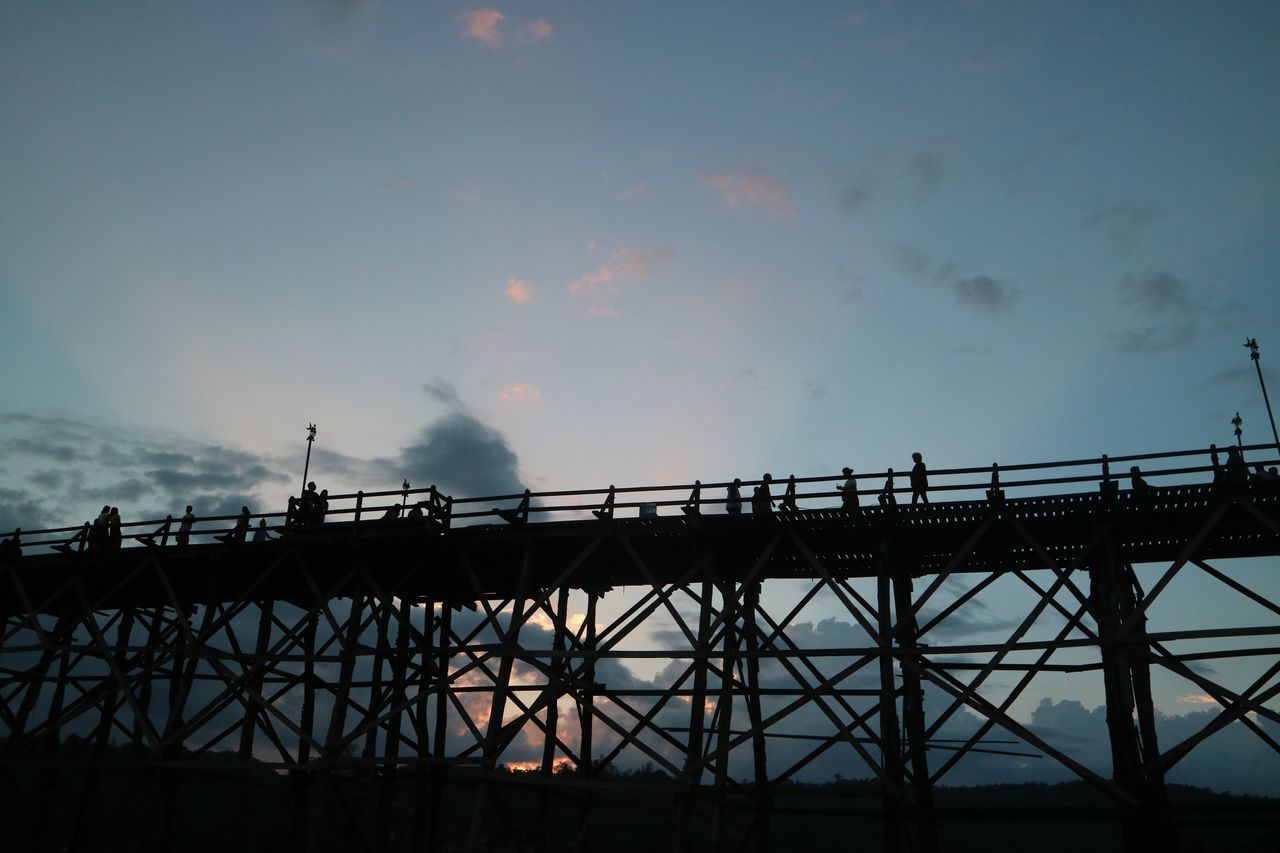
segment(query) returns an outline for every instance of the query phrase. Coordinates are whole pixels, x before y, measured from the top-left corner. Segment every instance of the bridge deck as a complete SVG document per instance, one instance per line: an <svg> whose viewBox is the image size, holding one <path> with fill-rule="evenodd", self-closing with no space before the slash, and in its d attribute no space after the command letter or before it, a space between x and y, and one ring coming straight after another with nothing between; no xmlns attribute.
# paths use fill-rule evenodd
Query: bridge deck
<svg viewBox="0 0 1280 853"><path fill-rule="evenodd" d="M1108 526L1123 562L1176 561L1215 512L1222 516L1194 551L1206 559L1275 555L1280 546L1280 486L1257 483L1242 487L1178 486L1118 494L1080 493L1010 499L995 507L982 500L857 509L810 509L764 516L684 515L461 526L449 529L430 521L403 520L326 523L316 527L290 529L272 542L128 548L112 551L28 555L10 564L11 581L0 586L0 615L48 611L74 581L98 609L253 598L312 603L318 596L342 597L346 578L358 567L392 594L410 599L465 603L514 595L524 559L530 561L532 584L544 588L562 585L602 592L614 587L679 582L697 561L711 555L718 577L744 579L767 552L755 579L814 577L824 571L839 577L873 577L882 558L918 576L936 573L951 565L956 572L994 572L1091 562L1093 555L1082 555L1100 528ZM964 547L982 529L975 547Z"/></svg>

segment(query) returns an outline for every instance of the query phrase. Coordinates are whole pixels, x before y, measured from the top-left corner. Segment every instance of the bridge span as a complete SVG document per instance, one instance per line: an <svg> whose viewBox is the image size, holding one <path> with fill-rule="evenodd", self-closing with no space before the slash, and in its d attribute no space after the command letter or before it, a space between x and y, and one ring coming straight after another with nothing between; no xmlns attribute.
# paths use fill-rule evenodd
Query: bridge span
<svg viewBox="0 0 1280 853"><path fill-rule="evenodd" d="M1125 850L1172 850L1198 820L1275 821L1274 809L1209 815L1171 803L1164 776L1210 737L1229 726L1248 728L1262 754L1280 754L1267 726L1278 724L1280 606L1271 586L1255 589L1221 561L1280 556L1280 484L1214 468L1206 448L1182 452L931 472L930 504L880 500L884 488L860 488L859 508L840 508L839 477L800 477L787 508L763 514L727 515L723 483L456 498L428 489L332 496L322 524L262 514L276 538L258 543L228 532L236 518L204 519L180 547L173 518L130 524L122 548L92 547L80 526L23 533L23 555L0 566L0 768L13 793L7 819L26 838L97 850L106 826L129 848L174 849L260 844L283 826L290 849L619 849L603 816L637 798L667 814L653 831L671 848L785 849L779 828L798 814L879 827L869 849L945 851L950 828L980 816L948 805L941 793L964 760L1054 761L1091 786L1098 800L1042 813L1046 820L1110 820ZM1014 716L1037 677L1091 678L1105 698L1109 773ZM1159 624L1159 608L1190 573L1225 590L1257 619L1219 624ZM1161 738L1152 675L1179 679L1217 704L1212 722L1173 743ZM191 833L192 799L212 772L232 821L217 839ZM819 767L871 781L833 798L796 784ZM969 639L958 629L996 595L1019 612ZM1236 683L1208 664L1247 660L1253 681ZM849 629L836 640L815 636L813 626L834 616ZM979 813L987 820L1029 818L997 804ZM1112 476L1111 466L1142 463L1141 480ZM1276 447L1245 448L1271 465Z"/></svg>

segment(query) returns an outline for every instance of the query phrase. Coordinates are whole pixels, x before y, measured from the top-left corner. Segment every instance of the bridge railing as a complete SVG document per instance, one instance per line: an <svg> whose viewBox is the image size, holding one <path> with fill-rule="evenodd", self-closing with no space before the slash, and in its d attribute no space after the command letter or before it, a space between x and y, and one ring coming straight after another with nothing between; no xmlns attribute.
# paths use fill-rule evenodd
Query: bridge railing
<svg viewBox="0 0 1280 853"><path fill-rule="evenodd" d="M426 531L442 531L455 526L725 513L730 481L529 492L454 498L431 487L329 495L322 519L304 519L286 512L250 513L246 524L241 515L201 516L191 527L189 544L252 544L262 521L266 538L313 534L337 523L373 531L419 525ZM1152 488L1209 483L1226 474L1226 449L1219 449L1219 465L1215 467L1209 447L1187 450L1028 463L928 470L928 495L931 502L1010 500L1042 494L1066 494L1109 490L1117 492L1132 489L1130 466L1139 465L1142 479ZM122 524L119 546L93 540L90 525L22 531L20 544L25 553L98 551L121 547L169 547L176 543L180 518L170 517ZM840 508L845 475L795 476L793 502L798 511ZM858 472L853 474L861 507L878 507L886 490L887 470ZM1250 467L1280 465L1275 445L1261 444L1243 446ZM910 503L912 491L908 469L894 470L892 494L897 505ZM769 483L773 505L778 508L788 496L790 478L775 478ZM762 479L743 480L739 483L744 515L751 513L751 495Z"/></svg>

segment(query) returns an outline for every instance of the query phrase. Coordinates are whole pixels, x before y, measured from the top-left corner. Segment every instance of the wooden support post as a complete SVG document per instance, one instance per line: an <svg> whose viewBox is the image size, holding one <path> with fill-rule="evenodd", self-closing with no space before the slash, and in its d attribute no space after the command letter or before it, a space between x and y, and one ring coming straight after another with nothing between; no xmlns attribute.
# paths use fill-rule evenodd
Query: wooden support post
<svg viewBox="0 0 1280 853"><path fill-rule="evenodd" d="M720 684L716 708L716 755L714 781L715 789L714 812L712 831L712 848L717 851L725 849L724 829L726 805L725 800L731 778L729 772L730 744L734 698L734 677L737 659L737 643L736 586L733 578L725 578L720 585L722 607L723 641L723 652Z"/></svg>
<svg viewBox="0 0 1280 853"><path fill-rule="evenodd" d="M1164 772L1160 768L1142 776L1137 769L1159 755L1147 657L1151 653L1145 630L1146 619L1136 598L1132 569L1119 559L1109 526L1100 551L1101 558L1088 568L1092 585L1089 600L1098 628L1106 704L1106 714L1115 784L1135 797L1139 806L1121 804L1123 849L1137 853L1161 853L1178 850L1178 840L1164 783Z"/></svg>
<svg viewBox="0 0 1280 853"><path fill-rule="evenodd" d="M913 787L916 799L915 806L920 816L916 826L916 843L914 848L921 853L936 853L938 847L936 826L933 815L933 791L927 756L927 739L922 686L918 671L905 666L902 670L903 688L903 722L910 751ZM905 655L914 655L917 649L918 630L913 599L913 585L911 576L896 560L891 569L895 600L897 621L894 637Z"/></svg>
<svg viewBox="0 0 1280 853"><path fill-rule="evenodd" d="M589 822L591 814L593 794L590 783L593 778L593 728L595 709L594 705L596 662L596 618L597 594L589 589L588 593L582 646L583 654L583 680L585 684L580 700L579 709L580 740L579 749L581 779L585 782L579 809L579 824L574 853L583 853L590 848L589 837Z"/></svg>
<svg viewBox="0 0 1280 853"><path fill-rule="evenodd" d="M877 606L880 653L879 662L880 686L880 733L885 784L882 784L882 822L883 846L886 853L899 853L903 850L902 811L901 793L903 789L904 773L901 758L894 661L894 627L892 617L892 589L891 568L884 552L887 546L882 541L877 559Z"/></svg>
<svg viewBox="0 0 1280 853"><path fill-rule="evenodd" d="M292 770L293 810L293 820L290 841L294 853L303 853L310 850L310 832L308 803L312 778L310 738L314 732L315 692L316 681L315 670L315 643L319 613L313 609L306 617L302 640L302 647L298 652L304 656L302 679L303 697L300 726L306 737L299 738L296 770Z"/></svg>
<svg viewBox="0 0 1280 853"><path fill-rule="evenodd" d="M747 710L751 728L755 790L755 830L752 836L752 849L759 853L766 853L769 849L771 820L771 802L767 764L767 753L759 683L760 650L756 612L759 607L761 583L751 582L744 594L742 635L747 649L746 673Z"/></svg>
<svg viewBox="0 0 1280 853"><path fill-rule="evenodd" d="M255 704L246 703L240 736L239 755L242 763L236 809L236 850L248 845L243 835L246 828L245 809L253 782L253 747L256 731L257 718L261 713ZM253 658L248 666L259 666L266 657L271 632L274 602L268 599L258 602L259 620ZM248 695L261 695L264 670L260 668L249 680L247 687Z"/></svg>
<svg viewBox="0 0 1280 853"><path fill-rule="evenodd" d="M696 651L698 655L692 665L694 670L694 685L691 700L689 729L684 768L685 791L678 796L676 829L677 835L675 847L677 853L684 853L688 848L689 817L700 782L703 768L703 745L706 708L708 672L708 656L710 652L710 628L713 617L713 585L710 566L703 569Z"/></svg>
<svg viewBox="0 0 1280 853"><path fill-rule="evenodd" d="M566 670L564 658L557 656L548 661L547 688L548 696L543 743L541 774L549 779L555 774L556 739L559 721L558 710L558 699L564 692L564 674ZM568 617L568 586L562 585L558 592L553 629L552 652L562 652L565 646L566 621ZM550 808L551 796L549 787L544 785L539 790L539 817L536 843L537 849L543 853L548 849L550 828Z"/></svg>
<svg viewBox="0 0 1280 853"><path fill-rule="evenodd" d="M101 832L106 827L93 827L93 810L97 803L99 785L115 719L117 703L117 688L109 687L102 697L99 721L95 730L91 763L86 772L73 825L69 849L73 853L90 847L93 828ZM130 640L134 619L133 610L126 609L121 612L114 654L118 663L122 661ZM87 612L86 619L96 618L92 612Z"/></svg>
<svg viewBox="0 0 1280 853"><path fill-rule="evenodd" d="M317 796L311 797L311 814L308 821L310 833L309 850L317 849L321 838L332 838L333 834L325 831L325 823L335 811L334 806L341 798L341 792L337 790L337 780L345 778L346 773L334 773L334 764L342 759L342 745L352 681L358 649L364 597L363 591L356 588L351 590L350 608L342 636L338 638L340 664L334 698L330 711L319 772L311 775L318 781Z"/></svg>
<svg viewBox="0 0 1280 853"><path fill-rule="evenodd" d="M437 625L437 643L435 649L434 686L427 680L432 667L428 665L426 656L423 657L423 679L418 690L422 701L418 708L422 727L420 746L426 747L426 698L434 692L436 705L433 717L434 728L432 746L425 752L435 759L431 772L431 790L430 817L432 849L442 849L444 838L443 794L449 778L449 768L444 762L447 746L449 697L451 688L450 675L452 639L452 610L448 604L441 602ZM433 637L430 625L435 606L427 603L427 622L424 626L424 637Z"/></svg>
<svg viewBox="0 0 1280 853"><path fill-rule="evenodd" d="M499 755L504 745L501 736L521 626L525 620L525 609L533 573L532 543L526 539L521 569L507 630L503 631L494 619L494 628L498 630L504 649L500 656L497 677L495 682L481 760L483 770L489 775L497 769ZM475 853L486 845L486 812L493 800L492 786L485 781L478 787L467 848L469 853Z"/></svg>

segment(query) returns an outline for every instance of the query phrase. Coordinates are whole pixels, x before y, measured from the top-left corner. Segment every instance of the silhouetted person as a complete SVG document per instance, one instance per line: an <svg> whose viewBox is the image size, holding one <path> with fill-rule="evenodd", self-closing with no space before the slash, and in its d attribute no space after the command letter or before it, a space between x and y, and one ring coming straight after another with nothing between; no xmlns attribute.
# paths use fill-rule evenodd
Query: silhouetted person
<svg viewBox="0 0 1280 853"><path fill-rule="evenodd" d="M771 474L765 472L761 483L753 490L752 505L752 511L754 515L770 515L773 510L773 502L769 485L772 481Z"/></svg>
<svg viewBox="0 0 1280 853"><path fill-rule="evenodd" d="M727 514L732 515L740 515L742 511L741 482L740 478L735 478L733 482L729 485L727 490L726 509Z"/></svg>
<svg viewBox="0 0 1280 853"><path fill-rule="evenodd" d="M6 538L0 542L0 562L8 562L17 560L21 555L21 545L20 540L21 532L21 528L16 528L11 538Z"/></svg>
<svg viewBox="0 0 1280 853"><path fill-rule="evenodd" d="M108 520L111 507L105 504L101 511L92 523L88 537L88 546L90 550L97 550L105 548L108 542Z"/></svg>
<svg viewBox="0 0 1280 853"><path fill-rule="evenodd" d="M1237 447L1230 447L1227 451L1227 456L1225 480L1229 485L1242 485L1248 482L1248 471L1241 450Z"/></svg>
<svg viewBox="0 0 1280 853"><path fill-rule="evenodd" d="M859 507L859 500L856 481L853 475L853 470L848 467L844 467L841 472L846 478L844 484L838 488L842 495L842 508L847 510L851 509L855 509Z"/></svg>
<svg viewBox="0 0 1280 853"><path fill-rule="evenodd" d="M894 471L890 467L887 472L887 477L884 485L878 497L878 501L881 506L896 506L896 497L894 491Z"/></svg>
<svg viewBox="0 0 1280 853"><path fill-rule="evenodd" d="M796 502L796 479L794 474L789 476L787 487L780 505L780 509L786 510L794 512L798 510Z"/></svg>
<svg viewBox="0 0 1280 853"><path fill-rule="evenodd" d="M386 511L382 517L382 520L397 520L400 518L403 507L399 502Z"/></svg>
<svg viewBox="0 0 1280 853"><path fill-rule="evenodd" d="M328 498L328 491L326 489L320 491L314 504L310 520L314 524L318 525L323 523L327 514L329 505Z"/></svg>
<svg viewBox="0 0 1280 853"><path fill-rule="evenodd" d="M122 541L121 519L117 507L111 507L107 520L107 533L108 547L113 550L117 550L121 547Z"/></svg>
<svg viewBox="0 0 1280 853"><path fill-rule="evenodd" d="M1130 471L1131 483L1133 491L1138 497L1145 497L1151 493L1152 488L1142 476L1139 467L1135 465L1131 467Z"/></svg>
<svg viewBox="0 0 1280 853"><path fill-rule="evenodd" d="M320 502L320 496L317 492L315 481L310 481L300 497L298 503L296 511L299 523L310 524L313 520Z"/></svg>
<svg viewBox="0 0 1280 853"><path fill-rule="evenodd" d="M421 502L410 509L406 517L411 520L419 520L424 518L423 505Z"/></svg>
<svg viewBox="0 0 1280 853"><path fill-rule="evenodd" d="M923 462L921 453L915 452L912 456L914 464L909 476L912 491L911 502L914 506L918 499L925 503L929 503L927 495L928 484L926 467Z"/></svg>
<svg viewBox="0 0 1280 853"><path fill-rule="evenodd" d="M189 544L194 523L196 519L193 513L193 507L189 505L185 507L185 512L180 521L178 529L175 538L176 544L180 546L184 546Z"/></svg>
<svg viewBox="0 0 1280 853"><path fill-rule="evenodd" d="M695 480L694 486L689 498L681 508L682 512L686 515L700 515L700 500L701 484L700 480Z"/></svg>
<svg viewBox="0 0 1280 853"><path fill-rule="evenodd" d="M269 532L266 519L261 519L258 526L255 530L252 539L253 542L258 542L271 541L272 538Z"/></svg>
<svg viewBox="0 0 1280 853"><path fill-rule="evenodd" d="M1212 482L1215 486L1221 484L1225 478L1223 469L1219 459L1218 451L1215 444L1210 445L1211 462L1213 470L1213 477Z"/></svg>
<svg viewBox="0 0 1280 853"><path fill-rule="evenodd" d="M215 538L225 543L232 544L240 544L244 542L250 526L251 514L247 506L244 506L236 521L235 525L231 530L226 533L217 535Z"/></svg>

